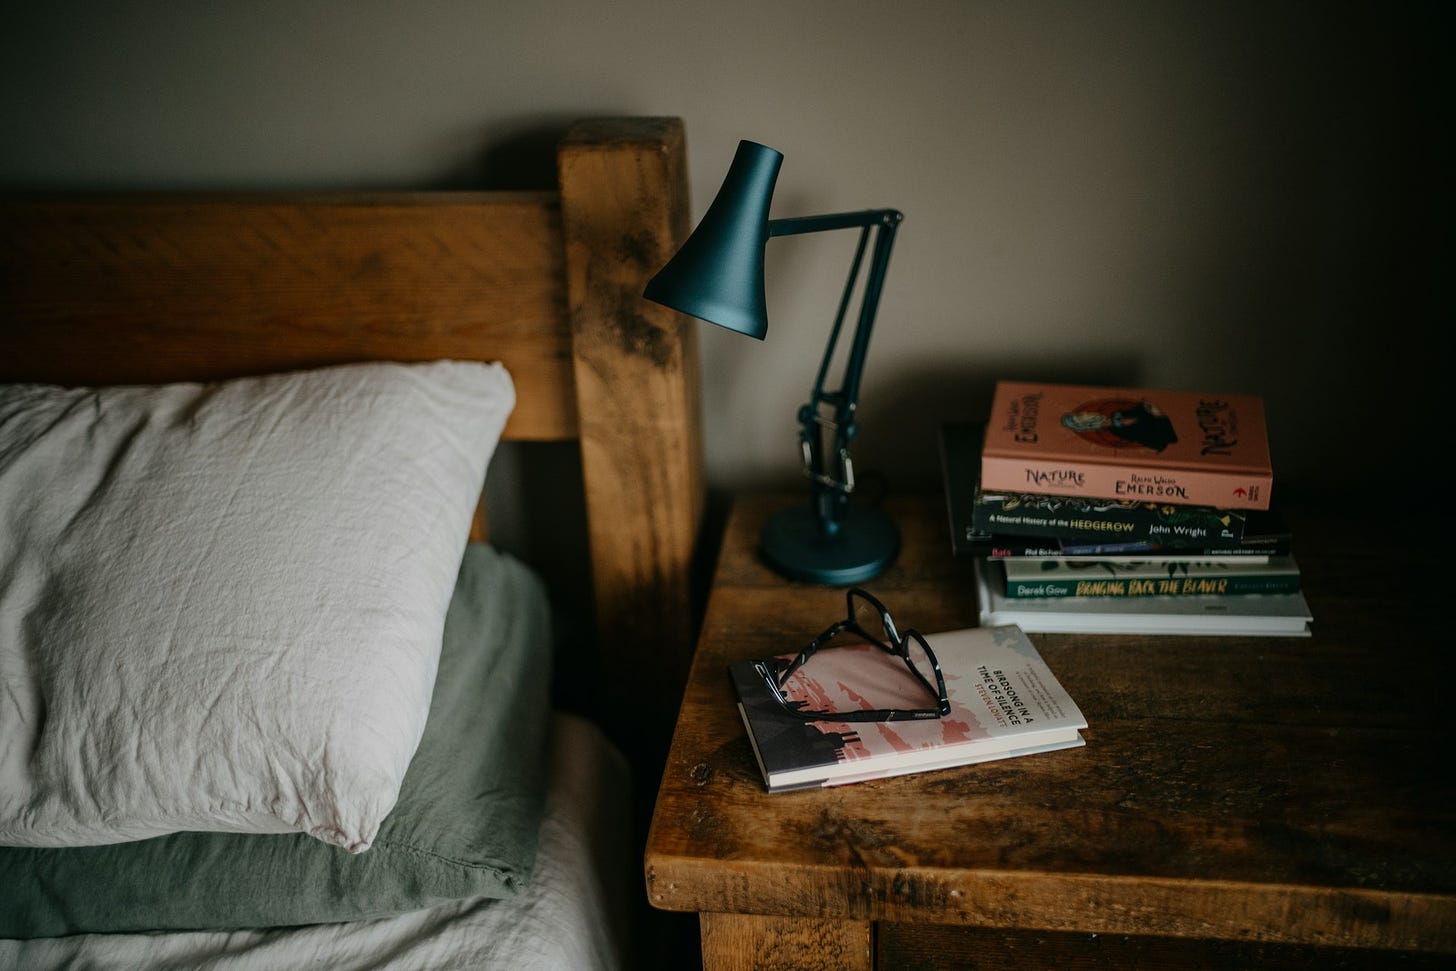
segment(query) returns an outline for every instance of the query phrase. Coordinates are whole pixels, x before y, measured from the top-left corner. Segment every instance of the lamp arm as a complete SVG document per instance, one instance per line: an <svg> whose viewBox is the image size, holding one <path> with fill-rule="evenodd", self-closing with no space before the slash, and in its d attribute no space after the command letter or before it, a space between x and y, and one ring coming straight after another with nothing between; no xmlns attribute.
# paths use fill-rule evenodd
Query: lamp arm
<svg viewBox="0 0 1456 971"><path fill-rule="evenodd" d="M767 221L767 236L771 238L848 228L872 227L883 224L894 226L901 220L902 214L895 210L884 209L772 219Z"/></svg>
<svg viewBox="0 0 1456 971"><path fill-rule="evenodd" d="M862 229L844 290L809 402L800 408L801 439L805 472L812 482L821 531L829 535L836 533L855 483L848 449L858 432L855 410L868 347L897 226L903 217L899 211L887 209L770 220L766 226L769 238L848 228ZM859 316L839 390L826 392L824 385L863 260L868 240L873 231L875 242L861 300ZM839 460L838 476L828 471L822 437L825 426L834 433L834 454ZM825 419L819 411L824 404L833 409L833 418Z"/></svg>

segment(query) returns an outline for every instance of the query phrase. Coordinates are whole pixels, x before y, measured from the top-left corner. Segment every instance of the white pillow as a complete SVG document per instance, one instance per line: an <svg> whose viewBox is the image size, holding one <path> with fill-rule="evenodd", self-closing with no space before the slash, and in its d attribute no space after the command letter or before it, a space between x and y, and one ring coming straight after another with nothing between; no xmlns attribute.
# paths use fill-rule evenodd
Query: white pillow
<svg viewBox="0 0 1456 971"><path fill-rule="evenodd" d="M208 384L68 389L43 385L0 385L0 844L68 847L127 841L178 831L303 832L358 853L366 849L395 800L428 712L447 608L487 466L515 399L511 378L500 365L437 361L425 364L363 364Z"/></svg>

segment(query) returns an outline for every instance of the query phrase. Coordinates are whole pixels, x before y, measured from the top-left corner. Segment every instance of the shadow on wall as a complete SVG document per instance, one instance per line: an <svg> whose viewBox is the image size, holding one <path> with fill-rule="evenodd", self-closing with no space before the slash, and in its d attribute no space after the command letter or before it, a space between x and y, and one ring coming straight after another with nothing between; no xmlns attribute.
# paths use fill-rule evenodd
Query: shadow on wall
<svg viewBox="0 0 1456 971"><path fill-rule="evenodd" d="M590 687L597 672L588 668L596 658L591 648L595 634L590 610L581 609L593 601L580 454L575 442L505 442L500 443L491 461L484 492L491 544L525 562L544 579L552 603L556 640L552 670L556 704L587 715L598 715Z"/></svg>
<svg viewBox="0 0 1456 971"><path fill-rule="evenodd" d="M893 368L887 377L881 372L873 387L860 396L861 435L852 452L857 476L867 494L882 487L896 493L938 491L941 487L939 425L949 421L986 421L996 380L1028 380L1075 384L1135 386L1143 383L1140 364L1121 355L1096 360L1079 354L1075 360L1040 359L1035 363L1000 364L983 362L972 368L910 362Z"/></svg>
<svg viewBox="0 0 1456 971"><path fill-rule="evenodd" d="M477 155L454 170L443 174L426 188L447 191L485 190L538 191L555 190L556 151L563 136L580 116L574 115L532 117L501 123L481 132L478 140L482 147Z"/></svg>

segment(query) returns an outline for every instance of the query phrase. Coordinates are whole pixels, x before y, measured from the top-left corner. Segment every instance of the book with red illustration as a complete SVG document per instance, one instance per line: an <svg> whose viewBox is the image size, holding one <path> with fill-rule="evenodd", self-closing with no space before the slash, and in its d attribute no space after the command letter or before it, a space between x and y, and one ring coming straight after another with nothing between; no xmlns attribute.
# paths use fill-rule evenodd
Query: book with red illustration
<svg viewBox="0 0 1456 971"><path fill-rule="evenodd" d="M951 713L939 718L869 722L809 721L787 712L768 683L774 672L764 660L744 660L728 667L746 730L769 793L850 783L1082 746L1086 719L1025 634L1016 626L976 628L926 635L944 677ZM910 708L925 704L912 678L907 677L903 661L869 645L854 644L821 651L791 675L782 690L790 704L839 713L858 708Z"/></svg>
<svg viewBox="0 0 1456 971"><path fill-rule="evenodd" d="M1262 398L1250 395L1020 382L997 382L980 459L980 487L985 490L1209 506L1227 509L1269 510L1273 474Z"/></svg>

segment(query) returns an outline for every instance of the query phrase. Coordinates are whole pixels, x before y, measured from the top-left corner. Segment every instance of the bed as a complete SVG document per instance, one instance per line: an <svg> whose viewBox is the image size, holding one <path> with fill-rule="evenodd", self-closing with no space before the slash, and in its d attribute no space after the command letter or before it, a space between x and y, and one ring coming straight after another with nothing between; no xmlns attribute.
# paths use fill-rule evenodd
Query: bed
<svg viewBox="0 0 1456 971"><path fill-rule="evenodd" d="M618 967L633 963L641 836L694 641L703 496L696 351L692 322L640 298L642 287L688 232L684 126L674 118L593 118L574 123L557 144L549 190L452 193L148 194L5 198L0 208L0 781L0 967ZM490 539L502 514L480 498L502 443L576 443L570 506L544 516L582 520L589 583L567 593Z"/></svg>

